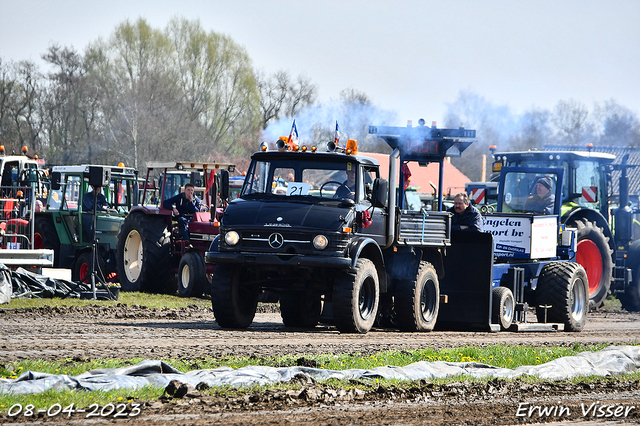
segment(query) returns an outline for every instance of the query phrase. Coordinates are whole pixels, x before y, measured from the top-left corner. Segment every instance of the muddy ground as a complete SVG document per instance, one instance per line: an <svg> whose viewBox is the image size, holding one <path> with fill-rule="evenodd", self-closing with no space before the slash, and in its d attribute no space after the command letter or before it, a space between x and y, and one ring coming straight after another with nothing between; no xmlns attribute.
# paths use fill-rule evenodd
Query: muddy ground
<svg viewBox="0 0 640 426"><path fill-rule="evenodd" d="M276 308L266 304L250 328L244 331L222 330L216 323L211 309L194 307L156 310L133 306L19 309L0 309L0 363L5 364L23 359L57 360L70 358L79 361L98 358L180 358L196 361L200 358L230 355L249 356L305 355L327 353L357 353L368 355L387 350L457 347L467 345L523 344L540 346L586 344L637 344L640 339L640 314L607 310L591 313L584 331L580 333L551 332L519 333L456 332L406 333L390 330L374 330L364 335L342 335L330 326L322 325L311 331L288 329L283 326ZM567 382L529 384L521 382L494 381L483 385L465 382L441 386L424 381L404 389L382 387L363 382L348 391L331 385L305 382L299 390L260 392L238 398L213 397L194 389L171 389L158 401L144 402L138 416L118 419L100 417L98 423L173 424L394 424L512 424L567 421L600 424L604 420L640 423L640 383L604 379L594 385L574 385ZM87 419L79 415L66 419L42 416L27 421L51 424L86 423ZM529 417L528 409L538 406L556 411L556 415L539 416L536 407ZM590 407L602 408L603 418L581 412ZM0 415L0 423L25 422L25 419Z"/></svg>

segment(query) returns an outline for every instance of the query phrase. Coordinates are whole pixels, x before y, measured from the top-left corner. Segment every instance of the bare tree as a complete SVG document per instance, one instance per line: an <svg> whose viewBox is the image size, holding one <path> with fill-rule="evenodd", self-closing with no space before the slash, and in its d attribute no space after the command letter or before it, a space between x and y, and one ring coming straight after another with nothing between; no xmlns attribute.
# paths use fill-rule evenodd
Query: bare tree
<svg viewBox="0 0 640 426"><path fill-rule="evenodd" d="M586 106L572 99L568 101L559 101L555 108L552 121L558 130L558 136L562 138L567 142L571 144L579 144L585 141L591 134L591 128L587 120L589 114Z"/></svg>
<svg viewBox="0 0 640 426"><path fill-rule="evenodd" d="M299 75L294 83L287 71L279 71L270 76L266 75L264 71L260 71L257 75L258 88L260 93L260 99L261 125L262 129L266 129L270 122L277 121L283 118L291 118L298 114L307 107L315 103L317 95L317 88L306 76Z"/></svg>

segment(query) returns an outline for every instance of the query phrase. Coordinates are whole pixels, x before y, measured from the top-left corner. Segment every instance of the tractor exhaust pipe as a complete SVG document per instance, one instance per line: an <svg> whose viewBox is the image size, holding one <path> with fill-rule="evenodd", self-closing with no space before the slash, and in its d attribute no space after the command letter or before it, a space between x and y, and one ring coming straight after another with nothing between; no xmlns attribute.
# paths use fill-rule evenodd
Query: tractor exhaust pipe
<svg viewBox="0 0 640 426"><path fill-rule="evenodd" d="M400 155L400 151L396 148L390 155L389 160L389 184L388 221L386 247L390 246L395 242L396 220L396 205L397 189L396 191L398 170L397 161Z"/></svg>

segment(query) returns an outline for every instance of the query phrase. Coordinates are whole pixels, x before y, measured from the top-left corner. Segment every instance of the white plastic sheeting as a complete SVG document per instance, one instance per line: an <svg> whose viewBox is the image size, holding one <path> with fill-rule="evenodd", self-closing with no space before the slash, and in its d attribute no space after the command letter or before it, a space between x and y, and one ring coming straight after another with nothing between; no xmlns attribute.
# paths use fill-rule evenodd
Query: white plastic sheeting
<svg viewBox="0 0 640 426"><path fill-rule="evenodd" d="M478 377L515 378L524 374L548 380L559 380L582 376L602 376L632 373L640 370L640 346L611 346L596 352L584 352L574 356L560 358L544 364L533 366L523 366L513 369L500 368L476 362L417 362L403 367L387 366L370 369L331 370L303 367L281 367L249 366L237 369L226 367L204 370L195 370L183 373L163 362L148 360L133 366L114 369L97 369L75 376L25 372L16 379L0 379L0 394L24 394L44 392L49 389L78 389L91 390L136 389L148 385L165 388L172 380L195 386L203 382L211 387L224 385L237 386L261 385L290 381L294 376L302 374L319 381L330 379L373 379L377 378L407 380L443 378L459 375Z"/></svg>

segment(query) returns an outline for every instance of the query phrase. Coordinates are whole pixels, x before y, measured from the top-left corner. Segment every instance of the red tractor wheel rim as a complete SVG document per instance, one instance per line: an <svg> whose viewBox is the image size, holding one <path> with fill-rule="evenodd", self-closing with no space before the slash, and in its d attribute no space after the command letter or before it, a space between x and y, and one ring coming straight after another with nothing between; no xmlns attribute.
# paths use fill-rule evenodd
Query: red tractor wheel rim
<svg viewBox="0 0 640 426"><path fill-rule="evenodd" d="M594 294L599 288L602 276L603 259L599 249L595 243L591 240L586 240L578 241L576 258L577 262L584 267L587 275L589 286L589 295Z"/></svg>
<svg viewBox="0 0 640 426"><path fill-rule="evenodd" d="M87 275L89 268L87 263L82 263L80 266L79 273L79 277L80 281L86 282Z"/></svg>

